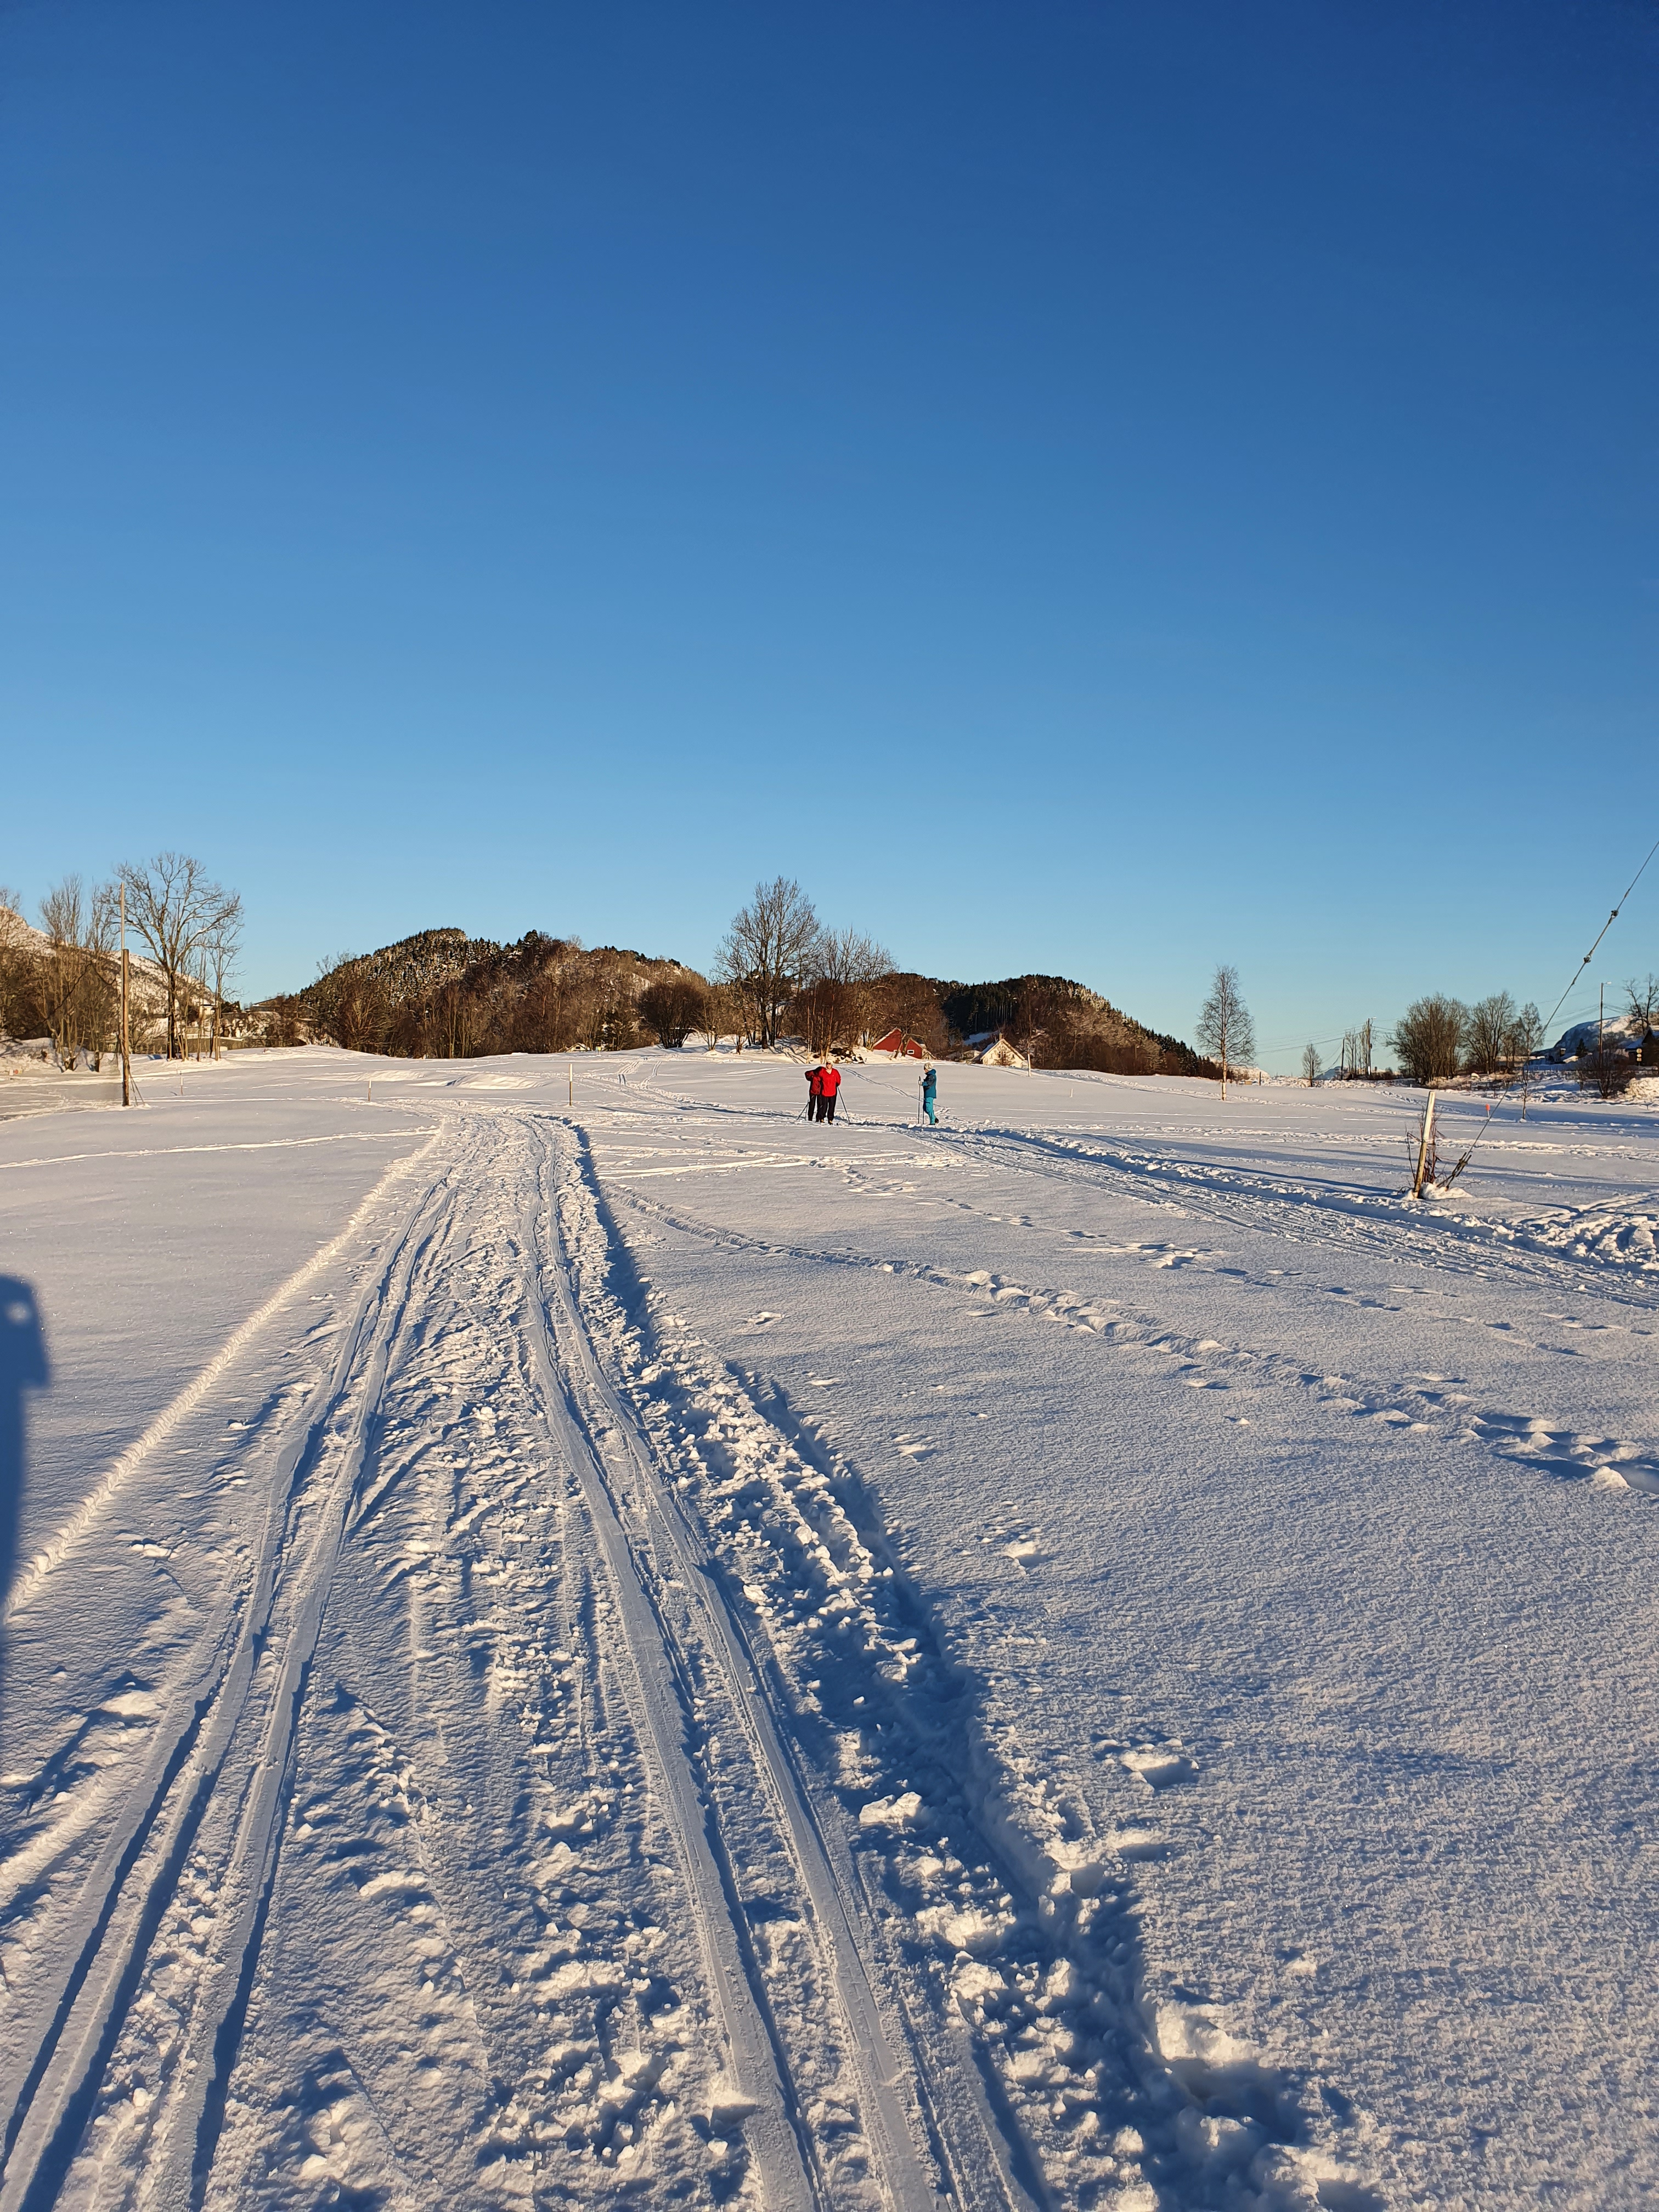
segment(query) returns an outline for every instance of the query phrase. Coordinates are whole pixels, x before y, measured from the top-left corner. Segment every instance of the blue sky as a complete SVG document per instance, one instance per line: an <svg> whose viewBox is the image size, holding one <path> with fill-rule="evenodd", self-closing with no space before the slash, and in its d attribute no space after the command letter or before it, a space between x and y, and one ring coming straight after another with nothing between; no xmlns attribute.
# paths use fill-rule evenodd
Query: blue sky
<svg viewBox="0 0 1659 2212"><path fill-rule="evenodd" d="M965 979L1035 969L1077 975L1155 1026L1188 1034L1215 962L1237 963L1273 1063L1426 989L1511 989L1549 1006L1659 828L1655 680L1659 22L1639 6L1160 0L1133 5L550 4L58 3L0 12L0 877L25 890L170 843L196 852L246 896L249 995L306 981L321 957L444 922L504 937L533 926L703 963L757 876L797 875L828 919L868 927L906 964ZM1659 967L1659 862L1591 972Z"/></svg>

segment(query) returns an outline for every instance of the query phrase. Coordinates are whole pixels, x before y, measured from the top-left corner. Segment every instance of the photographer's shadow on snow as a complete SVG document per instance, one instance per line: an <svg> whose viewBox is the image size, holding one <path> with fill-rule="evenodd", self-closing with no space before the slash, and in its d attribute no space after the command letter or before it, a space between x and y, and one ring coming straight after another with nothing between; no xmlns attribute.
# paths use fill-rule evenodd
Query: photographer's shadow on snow
<svg viewBox="0 0 1659 2212"><path fill-rule="evenodd" d="M17 1550L27 1468L27 1391L46 1388L51 1378L44 1335L33 1288L21 1279L0 1274L0 1607L9 1595L17 1564ZM3 1720L6 1652L5 1630L0 1626L0 1720Z"/></svg>

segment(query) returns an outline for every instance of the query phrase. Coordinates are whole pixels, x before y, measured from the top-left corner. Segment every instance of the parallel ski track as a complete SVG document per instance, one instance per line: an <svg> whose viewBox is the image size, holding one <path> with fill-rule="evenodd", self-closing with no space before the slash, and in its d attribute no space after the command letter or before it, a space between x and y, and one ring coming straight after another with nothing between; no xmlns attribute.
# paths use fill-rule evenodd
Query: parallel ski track
<svg viewBox="0 0 1659 2212"><path fill-rule="evenodd" d="M271 1440L270 1503L258 1560L198 1647L204 1656L169 1704L143 1774L131 1791L75 1910L81 1937L36 1999L4 2096L8 2120L0 2212L47 2212L70 2171L132 2004L144 1985L150 1950L211 1806L235 1808L217 1887L224 1910L192 2002L185 2077L166 2100L144 2161L147 2200L199 2212L209 2194L216 2147L264 1936L310 1672L343 1544L361 1507L368 1444L418 1272L441 1273L456 1223L457 1194L480 1147L471 1143L420 1198L360 1296L328 1372ZM750 2142L768 2212L835 2212L789 2071L786 2026L774 2017L716 1817L690 1759L690 1674L603 1443L614 1437L629 1448L623 1478L648 1506L652 1538L676 1559L690 1589L712 1587L688 1526L670 1516L642 1436L603 1375L584 1329L562 1250L546 1253L540 1223L559 1232L544 1132L521 1122L515 1134L541 1158L523 1199L530 1349L550 1432L580 1485L620 1616L626 1650L612 1654L635 1689L639 1739L653 1762L695 1909L708 1991L725 2039L725 2101ZM854 1937L844 1866L838 1878L731 1619L705 1597L698 1607L699 1655L724 1680L747 1736L756 1780L781 1816L859 2080L861 2119L891 2212L923 2212L939 2200L915 2150L899 2083L910 2070L896 2055ZM1024 2197L958 2172L957 2198L971 2212L1024 2212Z"/></svg>
<svg viewBox="0 0 1659 2212"><path fill-rule="evenodd" d="M898 2086L913 2051L907 2036L898 2056L855 1931L868 1912L859 1902L848 1854L828 1837L766 1698L765 1686L703 1540L664 1480L634 1414L606 1376L585 1322L559 1217L559 1188L583 1168L569 1137L556 1137L526 1209L525 1243L537 1273L529 1303L537 1321L535 1354L551 1423L578 1474L609 1565L626 1632L644 1726L641 1740L653 1745L697 1900L710 1991L724 2000L729 2061L744 2096L757 2106L758 2159L769 2208L804 2201L830 2207L790 2080L787 2045L755 1962L713 1806L701 1791L685 1751L690 1693L684 1639L690 1635L728 1692L729 1707L743 1730L752 1771L785 1839L840 2012L844 2043L858 2079L860 2109L886 2202L898 2212L936 2205L939 2192L922 2168ZM971 2169L960 2171L927 2111L923 2124L950 2168L960 2203L1003 2211L1009 2192L988 2193ZM664 1571L687 1593L671 1621ZM600 1438L616 1438L624 1458L621 1471L608 1464ZM545 1147L546 1126L525 1125L526 1143Z"/></svg>
<svg viewBox="0 0 1659 2212"><path fill-rule="evenodd" d="M917 1984L916 1958L906 1951L894 1958L884 1986L903 2020L901 2033L926 2102L935 2149L962 2205L1046 2206L1055 2200L1040 2153L989 2050L948 1990L941 2004ZM1186 2095L1147 2043L1133 1998L1086 1936L1077 1959L1108 2003L1097 2028L1110 2079L1130 2086L1134 2118L1162 2128ZM970 1851L1000 1887L1024 1899L1022 1917L1049 1957L1073 1965L1073 1948L1054 1929L1036 1887L996 1839L963 1786L972 1754L966 1745L957 1746L943 1772L930 1773L927 1754L915 1743L900 1759L903 1771L927 1775L920 1785L941 1808L952 1802L963 1832L952 1843ZM864 1880L859 1854L845 1848L845 1811L823 1777L787 1753L828 1857L860 1905L854 1920L880 1959L895 1937L906 1941ZM667 1515L687 1521L694 1555L707 1561L705 1583L727 1607L733 1636L755 1668L763 1692L770 1696L784 1745L792 1743L789 1690L774 1656L744 1636L745 1610L726 1595L732 1568L705 1543L699 1522L684 1509L669 1460L670 1480L658 1479ZM770 1255L786 1253L813 1263L875 1268L876 1260L848 1253L800 1250L779 1240L759 1240L689 1220L625 1188L620 1194L647 1219L666 1221L717 1245ZM587 1190L603 1208L597 1179L584 1158ZM812 1449L792 1425L786 1433L809 1460ZM1160 2137L1156 2155L1161 2162L1179 2157ZM913 1273L938 1288L958 1289L918 1269ZM862 1540L880 1547L880 1534L872 1528ZM753 1404L752 1386L736 1377Z"/></svg>
<svg viewBox="0 0 1659 2212"><path fill-rule="evenodd" d="M213 2051L184 2100L188 2125L175 2114L168 2148L193 2203L200 2204L219 2108L252 1972L276 1863L281 1806L291 1784L291 1755L305 1686L392 1340L406 1305L414 1270L448 1224L457 1169L423 1191L361 1295L331 1368L277 1438L264 1540L251 1577L202 1640L208 1655L194 1677L174 1694L146 1764L84 1885L74 1917L80 1940L67 1946L57 1974L38 1996L3 2092L7 2125L0 2212L46 2212L71 2162L161 1921L210 1802L227 1788L240 1794L233 1851L222 1881L231 1941L220 1946L205 2002L214 2021L193 2040ZM183 2193L162 2191L161 2201L187 2202Z"/></svg>
<svg viewBox="0 0 1659 2212"><path fill-rule="evenodd" d="M884 1958L883 1919L847 1840L842 1809L797 1753L784 1691L766 1659L757 1652L722 1569L697 1521L684 1506L678 1486L654 1463L654 1448L585 1334L585 1352L609 1413L641 1474L642 1494L653 1510L649 1533L689 1586L699 1591L732 1678L751 1688L741 1710L755 1739L756 1771L777 1791L791 1828L802 1880L818 1922L843 1948L837 1985L854 1990L853 2025L887 2007L893 2039L905 2052L925 2135L958 2204L975 2212L1024 2212L1048 2201L1037 2163L1000 2083L952 2004L938 2014L928 2002L907 1996L907 1973ZM597 1210L604 1202L585 1145L578 1145L575 1166ZM983 1837L979 1838L1004 1881L1020 1881ZM734 1244L775 1250L735 1237ZM890 2053L880 2053L884 2070L893 2065Z"/></svg>
<svg viewBox="0 0 1659 2212"><path fill-rule="evenodd" d="M1089 1137L1054 1135L1004 1126L963 1128L945 1124L926 1133L928 1149L1087 1189L1115 1184L1143 1204L1352 1255L1358 1248L1393 1264L1422 1266L1455 1273L1504 1273L1549 1289L1593 1287L1597 1297L1645 1311L1659 1310L1659 1283L1630 1267L1582 1258L1531 1243L1524 1225L1510 1239L1454 1219L1395 1212L1397 1193L1334 1185L1317 1189L1263 1168L1236 1167ZM678 1093L656 1092L679 1109L766 1122L791 1117L695 1102ZM908 1127L883 1121L851 1124L866 1128Z"/></svg>

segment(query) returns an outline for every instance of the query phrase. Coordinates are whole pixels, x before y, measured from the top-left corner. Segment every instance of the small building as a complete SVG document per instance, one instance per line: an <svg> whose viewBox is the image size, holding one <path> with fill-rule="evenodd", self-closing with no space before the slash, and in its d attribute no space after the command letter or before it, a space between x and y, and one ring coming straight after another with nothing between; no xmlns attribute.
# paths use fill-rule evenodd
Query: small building
<svg viewBox="0 0 1659 2212"><path fill-rule="evenodd" d="M997 1032L988 1044L980 1037L968 1040L970 1044L984 1048L975 1050L975 1058L979 1065L1028 1070L1031 1063L1002 1033Z"/></svg>
<svg viewBox="0 0 1659 2212"><path fill-rule="evenodd" d="M872 1042L867 1049L925 1060L928 1056L925 1048L920 1042L898 1028L895 1028L882 1037Z"/></svg>

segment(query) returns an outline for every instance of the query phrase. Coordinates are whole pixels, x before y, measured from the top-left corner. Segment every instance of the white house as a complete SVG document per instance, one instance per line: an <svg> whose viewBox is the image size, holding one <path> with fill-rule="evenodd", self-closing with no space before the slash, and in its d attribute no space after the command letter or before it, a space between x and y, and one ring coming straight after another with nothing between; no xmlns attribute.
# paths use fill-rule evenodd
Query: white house
<svg viewBox="0 0 1659 2212"><path fill-rule="evenodd" d="M1031 1063L1006 1038L1001 1031L984 1033L968 1038L966 1042L974 1050L977 1064L1026 1070Z"/></svg>

